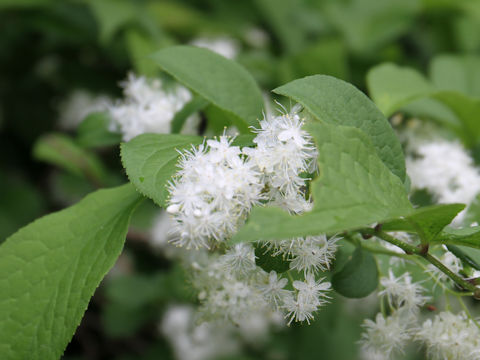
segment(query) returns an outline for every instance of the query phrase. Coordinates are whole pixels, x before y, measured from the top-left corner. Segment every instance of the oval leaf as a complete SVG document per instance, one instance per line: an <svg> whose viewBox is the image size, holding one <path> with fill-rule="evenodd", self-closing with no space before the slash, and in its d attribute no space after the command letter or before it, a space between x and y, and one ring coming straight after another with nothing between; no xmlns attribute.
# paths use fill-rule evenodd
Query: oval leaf
<svg viewBox="0 0 480 360"><path fill-rule="evenodd" d="M103 277L114 264L122 249L131 215L141 199L131 184L93 193L74 206L64 210L44 217L23 228L9 238L0 246L0 339L0 353L5 360L24 359L40 360L59 359L78 326L90 299Z"/></svg>
<svg viewBox="0 0 480 360"><path fill-rule="evenodd" d="M153 55L153 59L161 68L198 94L218 107L235 115L239 120L236 124L243 131L248 130L248 126L256 125L263 109L263 101L260 89L251 75L241 66L233 61L206 49L190 46L175 46L163 49Z"/></svg>
<svg viewBox="0 0 480 360"><path fill-rule="evenodd" d="M357 248L354 252L351 258L340 271L334 274L332 278L332 286L338 293L346 297L353 298L361 298L367 296L377 288L378 284L378 271L375 259L369 252L364 251L360 248Z"/></svg>

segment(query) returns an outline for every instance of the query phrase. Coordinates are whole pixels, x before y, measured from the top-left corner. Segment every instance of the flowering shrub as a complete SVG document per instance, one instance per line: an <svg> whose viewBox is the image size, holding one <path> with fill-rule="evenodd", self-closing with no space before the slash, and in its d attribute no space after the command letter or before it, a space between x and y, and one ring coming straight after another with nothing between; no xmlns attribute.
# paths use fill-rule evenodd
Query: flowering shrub
<svg viewBox="0 0 480 360"><path fill-rule="evenodd" d="M181 275L180 279L153 278L158 287L174 292L179 281L188 289L191 305L170 304L158 326L179 359L205 359L234 354L240 347L238 337L247 344L285 327L313 326L324 310L340 301L370 297L379 306L373 317L364 319L358 345L363 359L393 359L403 356L411 347L424 349L428 359L480 359L479 326L470 305L480 298L479 263L480 238L479 215L480 173L473 155L480 140L477 122L478 98L441 80L443 71L437 70L429 80L413 70L385 63L371 69L367 79L371 100L353 85L328 75L314 75L293 80L273 90L276 101L264 96L250 72L233 60L238 51L238 43L222 56L203 47L222 47L199 38L190 45L165 47L151 57L164 72L162 78L130 74L122 85L122 98L74 96L69 111L88 116L78 127L76 142L65 135L49 134L36 143L35 156L85 178L96 187L110 187L93 192L74 205L38 219L10 236L0 247L0 353L4 359L59 359L72 337L98 285L120 257L129 226L144 204L153 205L157 220L147 241L151 251L160 251ZM91 148L120 143L120 160L129 182L108 174ZM155 298L158 294L147 285L144 296L129 292L126 309ZM428 125L419 122L414 110L405 110L418 100L426 117L438 120ZM400 110L413 116L392 117L393 128L387 118ZM54 149L66 149L71 158L62 158ZM433 99L442 111L427 106ZM434 68L445 66L441 58ZM114 287L109 296L119 296ZM453 115L456 121L444 120Z"/></svg>

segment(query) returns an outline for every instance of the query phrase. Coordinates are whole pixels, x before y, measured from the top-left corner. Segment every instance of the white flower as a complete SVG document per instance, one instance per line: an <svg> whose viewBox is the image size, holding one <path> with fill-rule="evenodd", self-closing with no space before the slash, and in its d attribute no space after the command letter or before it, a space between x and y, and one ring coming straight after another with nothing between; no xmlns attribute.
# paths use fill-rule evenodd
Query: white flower
<svg viewBox="0 0 480 360"><path fill-rule="evenodd" d="M254 250L252 245L247 243L241 243L235 245L227 251L224 255L219 258L222 263L225 271L232 271L236 273L240 276L246 276L252 272L256 269L255 259L255 255Z"/></svg>
<svg viewBox="0 0 480 360"><path fill-rule="evenodd" d="M212 51L229 59L234 59L238 55L240 48L239 42L232 38L225 36L220 37L213 37L209 38L205 37L195 39L190 43L195 46L208 49Z"/></svg>
<svg viewBox="0 0 480 360"><path fill-rule="evenodd" d="M422 342L426 345L429 355L432 359L439 360L460 360L469 359L476 360L480 359L480 331L476 325L463 313L456 315L449 312L442 312L433 318L433 320L429 319L425 321L420 329L418 329L415 335L416 339Z"/></svg>
<svg viewBox="0 0 480 360"><path fill-rule="evenodd" d="M271 190L267 197L291 212L301 212L310 206L303 200L299 202L299 195L303 197L303 188L307 180L300 174L314 171L316 163L316 150L311 137L302 127L304 121L299 114L301 106L294 106L291 112L279 116L267 115L260 123L260 129L253 129L257 134L254 140L256 148L244 148L243 151L252 161L263 174L264 180ZM283 197L285 201L280 201L279 197Z"/></svg>
<svg viewBox="0 0 480 360"><path fill-rule="evenodd" d="M294 288L298 290L298 296L304 299L304 301L309 301L318 305L322 305L326 300L320 298L328 298L326 292L330 290L331 286L330 282L321 282L325 279L323 277L317 281L312 273L310 273L305 276L305 281L294 281L293 284Z"/></svg>
<svg viewBox="0 0 480 360"><path fill-rule="evenodd" d="M285 298L284 303L284 308L287 313L286 317L290 317L288 324L289 326L293 320L300 322L307 321L308 325L313 318L314 318L313 313L317 310L318 306L314 303L302 301L304 300L291 294Z"/></svg>
<svg viewBox="0 0 480 360"><path fill-rule="evenodd" d="M138 135L145 133L170 133L171 129L171 123L176 113L183 108L186 103L191 100L192 96L188 89L179 85L173 86L170 90L166 90L163 83L158 79L147 79L142 76L138 77L130 73L127 80L121 84L124 89L124 100L118 102L109 106L109 111L112 121L111 126L111 130L119 131L123 134L123 138L126 142ZM197 117L190 117L184 127L189 129L194 128L197 121Z"/></svg>
<svg viewBox="0 0 480 360"><path fill-rule="evenodd" d="M304 238L298 238L293 240L286 251L291 258L290 261L290 268L306 272L304 273L310 272L325 271L329 269L331 261L334 259L337 246L336 242L340 239L336 237L334 237L327 239L326 235L320 235L318 236L308 236Z"/></svg>
<svg viewBox="0 0 480 360"><path fill-rule="evenodd" d="M88 114L95 112L104 111L108 109L108 105L111 101L109 97L105 95L98 95L96 96L83 90L75 90L64 100L59 105L59 111L60 115L59 124L62 129L69 130L75 129L85 118Z"/></svg>
<svg viewBox="0 0 480 360"><path fill-rule="evenodd" d="M242 157L240 149L236 146L231 146L231 140L222 135L219 140L208 140L207 144L183 153L179 165L179 170L176 177L169 187L170 196L167 211L175 218L175 232L179 234L173 242L179 246L194 247L208 247L211 241L222 242L233 234L253 206L259 202L263 185L260 180L260 174L254 168L252 163Z"/></svg>
<svg viewBox="0 0 480 360"><path fill-rule="evenodd" d="M399 312L395 312L394 314L386 318L380 313L377 314L375 321L368 319L365 320L362 326L364 328L364 332L360 341L362 345L362 350L367 353L375 354L378 359L381 353L385 359L390 359L390 356L396 351L402 352L402 350L410 336L407 330L406 325L402 320Z"/></svg>
<svg viewBox="0 0 480 360"><path fill-rule="evenodd" d="M440 203L460 203L471 204L480 190L480 171L474 167L473 159L459 143L442 140L427 142L418 145L416 149L416 157L411 156L406 158L407 171L410 177L413 189L427 189L436 199ZM456 223L461 222L465 213L464 211L456 219Z"/></svg>
<svg viewBox="0 0 480 360"><path fill-rule="evenodd" d="M284 299L284 308L287 313L286 317L290 317L289 324L294 320L300 322L307 321L308 325L313 318L314 318L313 313L318 310L318 308L327 302L325 298L329 298L325 293L330 290L331 284L327 282L322 282L323 279L316 281L313 274L307 274L304 282L300 281L294 281L293 284L294 288L298 290L297 296L295 297L291 294Z"/></svg>
<svg viewBox="0 0 480 360"><path fill-rule="evenodd" d="M412 311L416 310L428 300L428 297L421 295L424 289L419 283L413 283L410 275L407 271L399 277L395 277L390 268L388 277L383 277L379 280L384 289L379 294L379 296L386 296L391 306L404 307Z"/></svg>
<svg viewBox="0 0 480 360"><path fill-rule="evenodd" d="M260 285L259 287L262 293L267 301L273 304L277 307L279 304L283 303L285 298L290 295L290 291L284 289L288 281L287 279L283 278L279 278L276 272L272 270L269 274L268 280L268 284L264 285Z"/></svg>

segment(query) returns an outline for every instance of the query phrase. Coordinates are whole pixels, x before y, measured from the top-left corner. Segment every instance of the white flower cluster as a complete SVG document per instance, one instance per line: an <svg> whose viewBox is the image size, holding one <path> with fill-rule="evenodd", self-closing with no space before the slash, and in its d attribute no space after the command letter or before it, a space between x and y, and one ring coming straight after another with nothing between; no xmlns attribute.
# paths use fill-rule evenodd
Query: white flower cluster
<svg viewBox="0 0 480 360"><path fill-rule="evenodd" d="M433 318L433 320L429 319L423 323L422 327L415 332L415 338L425 344L429 355L431 359L438 360L448 359L449 360L462 360L466 359L473 360L480 360L480 329L463 312L456 315L449 312L442 312Z"/></svg>
<svg viewBox="0 0 480 360"><path fill-rule="evenodd" d="M248 213L253 205L257 204L262 197L261 193L263 186L260 181L260 173L254 169L253 162L241 156L241 151L239 147L231 145L232 140L222 135L219 140L210 140L198 147L184 153L181 158L179 172L169 188L170 196L167 212L173 215L175 222L175 231L178 235L175 240L175 244L189 248L210 247L211 243L221 242L234 234L238 226Z"/></svg>
<svg viewBox="0 0 480 360"><path fill-rule="evenodd" d="M289 324L293 321L309 321L313 318L313 314L318 308L326 303L327 293L330 289L330 284L322 279L316 280L312 273L307 274L304 281L293 281L293 290L286 289L287 279L281 277L274 271L267 273L256 265L254 250L252 244L237 244L222 255L217 256L211 255L201 258L197 256L192 264L193 284L199 290L199 298L202 304L202 311L207 319L227 319L241 327L245 324L249 324L253 319L266 318L265 324L278 322L279 315L283 313L289 318Z"/></svg>
<svg viewBox="0 0 480 360"><path fill-rule="evenodd" d="M440 203L459 203L471 204L480 192L480 170L474 166L472 158L466 151L460 143L443 140L436 140L434 141L417 144L413 154L406 158L407 171L410 178L413 189L427 189L435 198ZM456 219L456 223L461 222L464 211Z"/></svg>
<svg viewBox="0 0 480 360"><path fill-rule="evenodd" d="M302 129L303 121L299 113L301 107L295 106L291 112L277 116L267 116L256 130L255 147L242 149L232 144L233 139L223 136L216 140L211 140L182 154L178 171L169 187L170 196L167 211L173 218L172 243L188 249L221 248L243 222L253 206L262 203L281 206L293 213L301 213L311 208L311 203L305 196L306 180L303 174L315 171L316 150L310 135ZM292 280L290 290L286 289L287 279L279 277L276 272L267 273L256 264L254 250L251 244L240 244L227 249L223 255L198 251L182 255L191 268L192 283L198 290L203 314L209 319L221 317L240 325L247 319L271 317L282 312L291 321L310 321L315 311L327 302L330 283L314 278L317 273L328 269L336 251L338 239L321 235L287 240L270 241L264 244L273 257L280 255L290 263L290 269L303 273L303 280Z"/></svg>
<svg viewBox="0 0 480 360"><path fill-rule="evenodd" d="M264 120L260 121L260 128L254 130L257 134L254 140L256 148L244 148L244 152L256 165L263 175L263 181L268 189L267 196L271 204L280 206L294 213L300 213L311 209L311 203L305 199L303 192L307 180L301 174L315 171L317 153L311 136L302 128L304 121L299 113L301 106L295 105L290 113L279 116L266 116Z"/></svg>
<svg viewBox="0 0 480 360"><path fill-rule="evenodd" d="M257 134L253 142L258 146L253 148L233 146L232 140L222 135L219 140L210 140L198 147L184 153L179 164L179 170L175 179L169 186L170 197L167 211L173 215L176 221L177 244L189 247L209 247L209 241L221 242L233 235L241 222L252 206L262 201L281 206L295 213L300 213L310 208L312 204L304 197L305 179L299 175L314 170L316 151L310 135L302 129L303 121L299 114L300 107L294 107L291 113L275 117L270 116L260 122L261 128L256 130Z"/></svg>
<svg viewBox="0 0 480 360"><path fill-rule="evenodd" d="M171 123L176 113L190 100L192 96L189 90L182 86L176 85L169 90L165 90L164 85L159 79L148 79L142 76L138 77L130 73L126 81L121 84L123 88L124 99L109 106L109 113L112 121L111 126L111 130L121 132L125 141L128 141L138 135L145 133L170 133L171 129ZM196 117L190 117L184 126L188 130L194 128L197 120Z"/></svg>
<svg viewBox="0 0 480 360"><path fill-rule="evenodd" d="M422 294L424 290L422 286L417 283L413 283L410 275L407 271L398 278L390 271L388 277L381 278L380 282L383 288L379 295L386 298L392 312L389 316L385 316L381 313L377 314L375 321L369 319L365 320L363 326L365 331L362 335L361 343L363 355L365 359L391 359L395 353L402 353L405 346L408 340L412 339L413 334L412 330L415 326L416 320L420 306L424 305L428 298Z"/></svg>

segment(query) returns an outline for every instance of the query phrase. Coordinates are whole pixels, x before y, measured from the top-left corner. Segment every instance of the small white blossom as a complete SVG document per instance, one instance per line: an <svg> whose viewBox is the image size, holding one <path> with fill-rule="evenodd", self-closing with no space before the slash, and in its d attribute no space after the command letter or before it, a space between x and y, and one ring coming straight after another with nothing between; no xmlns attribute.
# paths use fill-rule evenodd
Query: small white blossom
<svg viewBox="0 0 480 360"><path fill-rule="evenodd" d="M272 270L269 274L268 280L268 284L258 286L262 293L267 300L269 302L277 306L282 303L283 303L285 298L290 295L290 291L284 289L288 281L287 279L283 278L279 278L276 272Z"/></svg>
<svg viewBox="0 0 480 360"><path fill-rule="evenodd" d="M247 243L241 243L235 245L227 251L224 255L220 257L222 263L226 271L232 271L236 273L240 276L245 276L251 273L256 269L254 248L251 244Z"/></svg>
<svg viewBox="0 0 480 360"><path fill-rule="evenodd" d="M320 235L318 236L308 236L304 238L298 238L292 241L287 251L290 258L290 268L306 272L304 273L311 272L325 271L329 269L331 261L335 258L335 253L337 249L337 242L340 238L334 237L327 239L326 235Z"/></svg>
<svg viewBox="0 0 480 360"><path fill-rule="evenodd" d="M394 314L385 318L381 313L378 313L374 321L366 319L363 324L364 332L360 341L362 345L362 350L366 353L371 354L375 354L375 358L381 358L382 354L384 359L390 359L392 355L395 351L401 352L410 337L406 324L402 320L399 312L395 312Z"/></svg>
<svg viewBox="0 0 480 360"><path fill-rule="evenodd" d="M467 359L472 360L480 360L480 329L463 313L456 315L449 312L442 312L431 319L429 319L424 322L421 328L416 331L415 338L424 343L431 358L435 360L463 360Z"/></svg>
<svg viewBox="0 0 480 360"><path fill-rule="evenodd" d="M170 133L171 129L171 123L176 113L183 108L186 103L191 100L192 96L189 90L182 86L176 85L170 89L166 90L163 83L158 79L148 79L142 76L138 77L130 73L126 81L121 84L124 90L124 99L116 103L109 106L109 111L112 121L111 126L111 130L122 132L124 141L128 141L138 135L146 133ZM184 128L193 129L198 119L194 116L187 119Z"/></svg>
<svg viewBox="0 0 480 360"><path fill-rule="evenodd" d="M290 317L288 324L290 324L293 320L301 322L305 321L309 324L314 317L313 314L317 309L328 301L325 299L329 297L325 293L330 290L331 286L330 282L322 282L323 279L316 281L313 274L307 274L304 282L300 281L294 281L293 284L294 288L298 290L296 298L291 294L284 299L284 308L287 313L286 317Z"/></svg>
<svg viewBox="0 0 480 360"><path fill-rule="evenodd" d="M428 297L421 295L424 289L420 284L412 282L412 278L408 272L406 272L397 278L390 269L389 271L389 276L380 278L380 284L385 288L379 294L379 296L386 296L391 306L402 307L406 308L412 311L415 311L427 301Z"/></svg>

